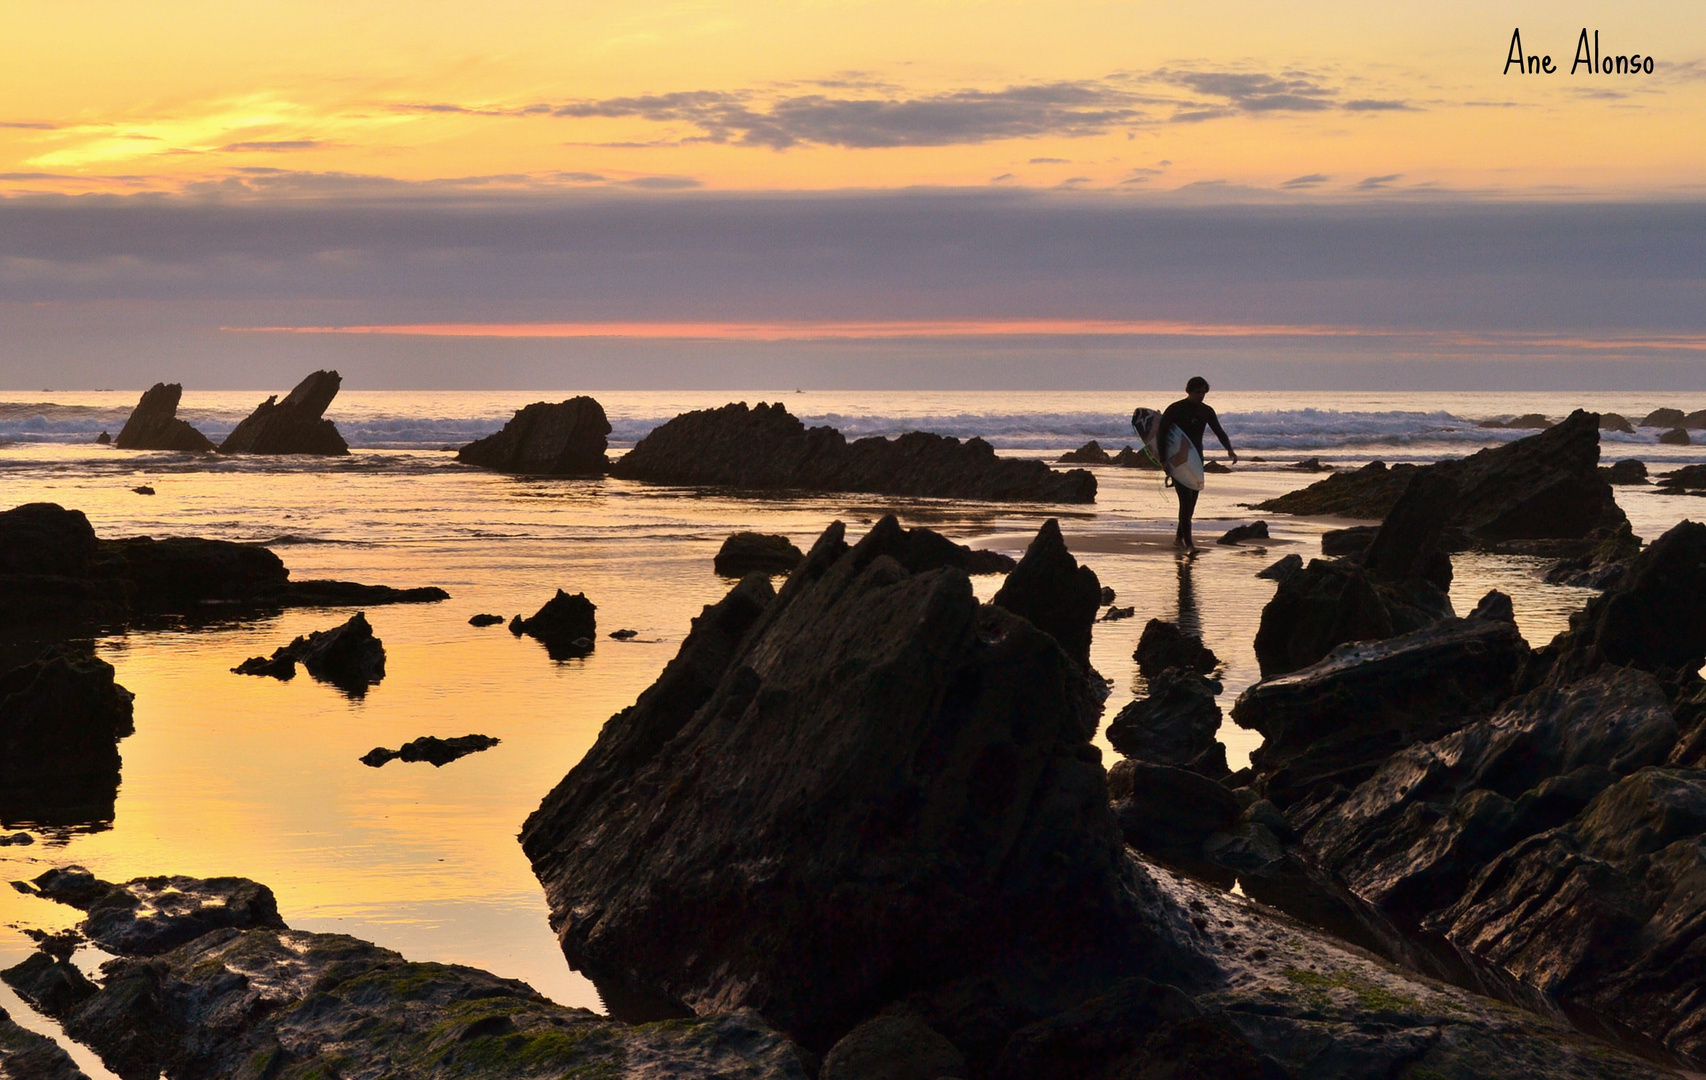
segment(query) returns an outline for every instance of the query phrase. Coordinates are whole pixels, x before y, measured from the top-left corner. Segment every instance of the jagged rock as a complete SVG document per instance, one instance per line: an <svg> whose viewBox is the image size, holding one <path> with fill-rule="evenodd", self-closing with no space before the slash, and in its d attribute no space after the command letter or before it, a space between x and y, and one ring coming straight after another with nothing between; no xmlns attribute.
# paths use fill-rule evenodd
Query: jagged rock
<svg viewBox="0 0 1706 1080"><path fill-rule="evenodd" d="M1303 569L1304 564L1301 555L1291 552L1257 573L1256 577L1278 581L1282 581Z"/></svg>
<svg viewBox="0 0 1706 1080"><path fill-rule="evenodd" d="M211 931L228 928L283 927L272 892L266 886L239 876L202 879L179 876L142 877L119 884L105 882L79 866L50 869L33 880L33 894L82 910L87 916L78 928L90 942L117 956L153 957L183 945Z"/></svg>
<svg viewBox="0 0 1706 1080"><path fill-rule="evenodd" d="M1344 528L1324 531L1321 537L1321 547L1323 555L1333 557L1362 555L1366 551L1379 531L1379 526L1354 526Z"/></svg>
<svg viewBox="0 0 1706 1080"><path fill-rule="evenodd" d="M1210 836L1227 830L1237 822L1241 809L1235 795L1219 782L1182 768L1128 758L1114 764L1107 775L1112 808L1127 843L1148 856L1193 870L1204 862L1203 845Z"/></svg>
<svg viewBox="0 0 1706 1080"><path fill-rule="evenodd" d="M1182 630L1177 624L1159 619L1151 619L1145 626L1133 655L1145 680L1157 679L1168 668L1177 668L1206 675L1214 671L1220 664L1219 658L1201 642L1200 637Z"/></svg>
<svg viewBox="0 0 1706 1080"><path fill-rule="evenodd" d="M156 494L156 490L152 486L146 485L140 485L132 488L132 492L143 495L152 495Z"/></svg>
<svg viewBox="0 0 1706 1080"><path fill-rule="evenodd" d="M0 821L48 824L76 824L112 820L121 763L116 742L133 733L133 694L114 682L114 669L104 661L72 648L53 645L36 660L0 676Z"/></svg>
<svg viewBox="0 0 1706 1080"><path fill-rule="evenodd" d="M833 524L774 599L762 578L750 577L702 615L660 680L606 726L595 746L523 826L522 843L545 889L564 954L600 981L702 1009L762 1001L766 1017L822 1048L896 996L1025 957L1101 956L1123 936L1120 846L1092 736L1099 706L1083 671L1050 635L1001 607L978 604L965 573L952 567L911 574L889 551L906 546L899 526L887 517L850 550ZM1047 526L1015 573L1075 589L1083 577ZM1086 624L1100 591L1090 578Z"/></svg>
<svg viewBox="0 0 1706 1080"><path fill-rule="evenodd" d="M403 745L400 749L393 751L383 747L376 747L360 758L363 764L377 768L395 759L407 762L428 762L438 768L469 754L485 750L499 744L499 739L479 734L471 734L447 739L430 736L419 737Z"/></svg>
<svg viewBox="0 0 1706 1080"><path fill-rule="evenodd" d="M1639 459L1625 459L1609 467L1601 467L1601 474L1607 482L1615 486L1641 485L1649 483L1647 466Z"/></svg>
<svg viewBox="0 0 1706 1080"><path fill-rule="evenodd" d="M714 558L714 571L721 576L738 578L757 571L769 575L783 575L792 571L804 558L804 554L783 535L742 532L728 536Z"/></svg>
<svg viewBox="0 0 1706 1080"><path fill-rule="evenodd" d="M1549 583L1603 589L1620 579L1628 564L1641 551L1642 539L1634 535L1628 524L1624 523L1590 550L1578 556L1561 560L1547 571L1544 579Z"/></svg>
<svg viewBox="0 0 1706 1080"><path fill-rule="evenodd" d="M103 430L94 440L97 445L110 445L112 441L112 437L109 432Z"/></svg>
<svg viewBox="0 0 1706 1080"><path fill-rule="evenodd" d="M1253 523L1237 526L1229 530L1217 539L1216 543L1220 545L1235 545L1249 539L1269 539L1268 527L1266 521L1258 521Z"/></svg>
<svg viewBox="0 0 1706 1080"><path fill-rule="evenodd" d="M13 1080L89 1080L67 1053L52 1040L19 1026L4 1010L0 1008L0 1075Z"/></svg>
<svg viewBox="0 0 1706 1080"><path fill-rule="evenodd" d="M1627 418L1620 414L1607 412L1599 415L1599 428L1603 431L1613 431L1628 434L1636 434L1636 429Z"/></svg>
<svg viewBox="0 0 1706 1080"><path fill-rule="evenodd" d="M1079 565L1067 548L1056 519L1050 518L1044 524L991 602L1028 620L1032 625L1051 635L1080 666L1088 671L1092 628L1100 602L1100 584L1093 570Z"/></svg>
<svg viewBox="0 0 1706 1080"><path fill-rule="evenodd" d="M860 1024L835 1044L825 1056L818 1080L941 1080L966 1077L968 1073L964 1056L954 1045L914 1015L881 1015Z"/></svg>
<svg viewBox="0 0 1706 1080"><path fill-rule="evenodd" d="M559 660L583 656L591 651L596 633L596 606L581 593L571 595L558 588L555 596L547 602L530 618L522 619L518 614L508 627L513 634L531 636L543 644L552 659Z"/></svg>
<svg viewBox="0 0 1706 1080"><path fill-rule="evenodd" d="M1689 413L1678 426L1688 430L1706 429L1706 408Z"/></svg>
<svg viewBox="0 0 1706 1080"><path fill-rule="evenodd" d="M66 959L54 957L45 952L38 951L19 964L0 972L0 977L22 997L44 1013L54 1016L62 1015L95 993L96 988L77 967ZM0 1067L0 1076L8 1075Z"/></svg>
<svg viewBox="0 0 1706 1080"><path fill-rule="evenodd" d="M1227 474L1233 471L1229 467L1220 463L1221 462L1211 460L1204 463L1203 467L1205 473L1216 474Z"/></svg>
<svg viewBox="0 0 1706 1080"><path fill-rule="evenodd" d="M1130 446L1126 446L1116 455L1112 458L1111 464L1118 467L1135 468L1159 471L1161 466L1146 453L1136 450Z"/></svg>
<svg viewBox="0 0 1706 1080"><path fill-rule="evenodd" d="M1106 727L1106 736L1116 751L1129 758L1190 770L1217 780L1228 774L1224 747L1215 739L1223 718L1215 698L1221 687L1193 671L1169 668L1149 680L1149 696L1131 701Z"/></svg>
<svg viewBox="0 0 1706 1080"><path fill-rule="evenodd" d="M613 639L621 641L628 641L638 636L638 632L631 629L619 629L612 632L607 636Z"/></svg>
<svg viewBox="0 0 1706 1080"><path fill-rule="evenodd" d="M1079 449L1065 453L1057 460L1063 463L1092 464L1110 464L1113 460L1112 456L1095 441L1091 440Z"/></svg>
<svg viewBox="0 0 1706 1080"><path fill-rule="evenodd" d="M353 697L361 697L373 685L383 680L385 673L385 655L382 641L374 636L363 612L358 612L343 624L325 631L315 631L275 650L271 657L250 658L231 670L239 674L264 675L285 679L293 678L295 664L299 662L318 680L332 684Z"/></svg>
<svg viewBox="0 0 1706 1080"><path fill-rule="evenodd" d="M205 452L215 450L213 443L187 422L176 418L176 411L183 391L180 384L157 383L144 394L112 444L118 448L127 449Z"/></svg>
<svg viewBox="0 0 1706 1080"><path fill-rule="evenodd" d="M1668 493L1706 489L1706 465L1690 465L1673 470L1662 475L1659 481L1661 490Z"/></svg>
<svg viewBox="0 0 1706 1080"><path fill-rule="evenodd" d="M1691 445L1691 440L1686 430L1681 428L1676 428L1665 432L1659 436L1658 442L1662 444L1684 446Z"/></svg>
<svg viewBox="0 0 1706 1080"><path fill-rule="evenodd" d="M481 628L501 624L505 621L502 616L486 613L473 615L468 621L469 625Z"/></svg>
<svg viewBox="0 0 1706 1080"><path fill-rule="evenodd" d="M1100 602L1104 605L1112 605L1117 598L1117 594L1111 586L1103 585L1100 591Z"/></svg>
<svg viewBox="0 0 1706 1080"><path fill-rule="evenodd" d="M989 444L978 438L961 441L918 431L893 440L872 436L849 444L839 432L827 426L808 429L779 403L750 408L739 402L718 409L684 413L651 432L611 468L612 475L624 479L676 485L711 485L763 490L795 489L987 500L1085 503L1095 501L1096 479L1087 470L1056 471L1039 461L998 458Z"/></svg>
<svg viewBox="0 0 1706 1080"><path fill-rule="evenodd" d="M1236 724L1264 735L1264 743L1250 756L1260 792L1284 809L1318 789L1351 788L1373 774L1389 755L1412 743L1434 739L1488 714L1509 694L1529 652L1511 616L1508 598L1492 591L1467 619L1449 618L1397 637L1340 646L1314 665L1257 683L1242 694L1230 714Z"/></svg>
<svg viewBox="0 0 1706 1080"><path fill-rule="evenodd" d="M1131 606L1125 607L1116 607L1110 606L1100 619L1101 622L1116 621L1135 617L1135 607Z"/></svg>
<svg viewBox="0 0 1706 1080"><path fill-rule="evenodd" d="M457 453L457 461L508 473L564 475L602 475L607 469L607 437L612 429L599 402L588 396L578 396L559 403L535 402L516 412L500 431L462 447Z"/></svg>
<svg viewBox="0 0 1706 1080"><path fill-rule="evenodd" d="M332 422L322 416L338 391L342 379L336 371L316 371L301 381L282 402L272 395L236 426L217 449L221 453L344 455L349 453L348 446Z"/></svg>
<svg viewBox="0 0 1706 1080"><path fill-rule="evenodd" d="M1546 681L1557 684L1582 678L1605 664L1632 666L1648 671L1697 671L1706 661L1706 611L1694 599L1706 594L1706 525L1683 521L1642 550L1612 586L1571 617L1569 628L1533 656L1528 682Z"/></svg>
<svg viewBox="0 0 1706 1080"><path fill-rule="evenodd" d="M1286 466L1284 467L1293 470L1314 473L1325 471L1334 471L1336 467L1324 463L1317 457L1311 457Z"/></svg>
<svg viewBox="0 0 1706 1080"><path fill-rule="evenodd" d="M1526 429L1533 429L1544 430L1554 425L1542 414L1532 413L1505 420L1487 420L1480 422L1477 426L1483 428Z"/></svg>
<svg viewBox="0 0 1706 1080"><path fill-rule="evenodd" d="M1681 410L1672 408L1659 408L1648 414L1639 424L1643 427L1655 427L1678 428L1685 426L1686 416Z"/></svg>
<svg viewBox="0 0 1706 1080"><path fill-rule="evenodd" d="M1371 464L1354 472L1338 473L1304 489L1256 505L1256 510L1275 513L1324 514L1383 520L1404 492L1412 473L1423 471L1448 478L1458 491L1448 510L1448 541L1453 550L1516 540L1584 537L1597 528L1614 528L1625 519L1598 471L1599 435L1597 415L1579 410L1544 432L1459 459L1424 466Z"/></svg>

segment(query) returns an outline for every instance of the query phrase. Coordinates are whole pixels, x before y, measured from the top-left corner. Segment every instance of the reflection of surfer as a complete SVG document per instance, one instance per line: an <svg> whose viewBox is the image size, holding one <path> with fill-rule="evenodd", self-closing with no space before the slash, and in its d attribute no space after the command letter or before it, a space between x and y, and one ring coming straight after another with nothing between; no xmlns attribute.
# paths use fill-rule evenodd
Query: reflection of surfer
<svg viewBox="0 0 1706 1080"><path fill-rule="evenodd" d="M1162 415L1162 420L1156 441L1158 446L1166 447L1167 427L1172 426L1180 430L1195 448L1200 458L1203 454L1203 439L1205 427L1212 429L1232 462L1237 463L1237 456L1212 407L1205 404L1204 399L1211 386L1202 376L1193 376L1186 384L1186 397L1169 405ZM1188 552L1196 552L1191 533L1192 518L1200 491L1185 484L1175 483L1174 487L1179 499L1179 519L1174 546Z"/></svg>

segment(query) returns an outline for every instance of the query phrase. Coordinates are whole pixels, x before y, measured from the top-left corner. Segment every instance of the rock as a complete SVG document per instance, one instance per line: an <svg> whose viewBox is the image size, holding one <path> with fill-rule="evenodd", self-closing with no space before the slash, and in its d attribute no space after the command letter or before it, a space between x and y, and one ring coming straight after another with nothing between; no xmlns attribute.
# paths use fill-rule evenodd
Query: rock
<svg viewBox="0 0 1706 1080"><path fill-rule="evenodd" d="M307 377L281 402L274 395L262 403L230 433L217 449L219 453L346 455L350 450L333 423L322 416L337 393L342 380L336 371L317 371Z"/></svg>
<svg viewBox="0 0 1706 1080"><path fill-rule="evenodd" d="M828 1048L855 1024L905 994L1029 956L1045 966L1104 954L1127 934L1119 841L1092 737L1099 707L1082 669L1053 637L1002 607L979 604L963 571L950 567L912 574L889 551L904 548L902 531L887 518L850 550L833 524L773 600L763 578L749 577L703 615L657 683L607 725L593 748L525 823L521 841L543 886L569 962L601 982L702 1010L762 1001L765 1016L813 1046ZM1046 578L1075 593L1085 583L1084 627L1093 616L1100 586L1075 566L1049 524L1008 581L1011 593L1027 593Z"/></svg>
<svg viewBox="0 0 1706 1080"><path fill-rule="evenodd" d="M1686 430L1678 427L1665 432L1659 436L1658 443L1669 445L1687 446L1691 444L1691 440Z"/></svg>
<svg viewBox="0 0 1706 1080"><path fill-rule="evenodd" d="M1117 598L1117 594L1111 586L1103 585L1100 591L1100 603L1103 605L1112 605Z"/></svg>
<svg viewBox="0 0 1706 1080"><path fill-rule="evenodd" d="M1121 467L1159 471L1161 466L1145 452L1134 450L1131 446L1126 446L1111 460L1111 464Z"/></svg>
<svg viewBox="0 0 1706 1080"><path fill-rule="evenodd" d="M8 835L0 836L0 846L28 846L35 843L34 837L30 834L25 832L18 832Z"/></svg>
<svg viewBox="0 0 1706 1080"><path fill-rule="evenodd" d="M1211 460L1204 463L1204 472L1211 474L1226 474L1232 471L1230 468L1216 461Z"/></svg>
<svg viewBox="0 0 1706 1080"><path fill-rule="evenodd" d="M1222 545L1235 545L1249 539L1269 539L1268 527L1266 521L1258 521L1253 523L1237 526L1229 530L1217 539L1216 543Z"/></svg>
<svg viewBox="0 0 1706 1080"><path fill-rule="evenodd" d="M606 458L607 438L612 429L599 402L588 396L578 396L559 403L536 402L518 410L499 432L464 446L457 453L457 461L508 473L562 475L603 475L609 464Z"/></svg>
<svg viewBox="0 0 1706 1080"><path fill-rule="evenodd" d="M103 988L61 1018L67 1033L96 1050L113 1070L125 1077L169 1075L176 1080L222 1080L227 1077L404 1076L421 1080L503 1080L573 1076L654 1076L682 1080L807 1080L803 1054L750 1010L634 1026L548 1001L524 983L458 965L408 962L395 953L347 936L292 931L269 919L265 925L207 931L165 952L126 953L105 967ZM162 877L190 895L206 894L213 882Z"/></svg>
<svg viewBox="0 0 1706 1080"><path fill-rule="evenodd" d="M818 1080L938 1080L968 1077L965 1058L954 1045L914 1015L882 1015L862 1023L839 1040L824 1057Z"/></svg>
<svg viewBox="0 0 1706 1080"><path fill-rule="evenodd" d="M53 1040L21 1027L11 1019L4 1009L0 1009L0 1075L18 1080L89 1080L67 1053Z"/></svg>
<svg viewBox="0 0 1706 1080"><path fill-rule="evenodd" d="M1093 439L1076 450L1065 453L1057 461L1064 463L1091 464L1110 464L1114 458Z"/></svg>
<svg viewBox="0 0 1706 1080"><path fill-rule="evenodd" d="M620 629L611 632L608 636L616 640L623 641L627 641L637 637L638 632L631 629Z"/></svg>
<svg viewBox="0 0 1706 1080"><path fill-rule="evenodd" d="M140 485L132 488L132 492L143 495L153 495L157 493L154 488L148 485Z"/></svg>
<svg viewBox="0 0 1706 1080"><path fill-rule="evenodd" d="M1627 418L1620 414L1607 412L1600 414L1599 427L1601 431L1613 431L1628 434L1636 434L1636 429Z"/></svg>
<svg viewBox="0 0 1706 1080"><path fill-rule="evenodd" d="M1706 489L1706 465L1690 465L1673 470L1662 475L1659 481L1660 488L1667 493Z"/></svg>
<svg viewBox="0 0 1706 1080"><path fill-rule="evenodd" d="M1220 660L1213 652L1204 646L1199 637L1181 629L1177 624L1159 619L1150 619L1141 634L1132 658L1138 662L1140 671L1146 680L1157 679L1166 669L1173 668L1204 674L1212 673L1220 664Z"/></svg>
<svg viewBox="0 0 1706 1080"><path fill-rule="evenodd" d="M150 957L165 953L210 932L226 928L283 927L272 892L266 886L239 876L202 879L178 876L151 876L114 884L99 879L79 866L48 870L33 880L33 894L79 909L87 914L79 929L90 942L117 956Z"/></svg>
<svg viewBox="0 0 1706 1080"><path fill-rule="evenodd" d="M0 819L9 823L78 824L111 820L120 771L117 741L133 733L133 694L114 682L114 669L104 661L70 647L51 646L33 662L0 675Z"/></svg>
<svg viewBox="0 0 1706 1080"><path fill-rule="evenodd" d="M1631 561L1641 551L1642 539L1633 534L1628 524L1624 523L1588 551L1578 556L1561 560L1547 571L1544 578L1549 583L1603 589L1619 580Z"/></svg>
<svg viewBox="0 0 1706 1080"><path fill-rule="evenodd" d="M110 445L112 441L112 437L109 432L103 430L97 437L94 442L98 445Z"/></svg>
<svg viewBox="0 0 1706 1080"><path fill-rule="evenodd" d="M531 636L543 644L552 659L560 660L583 656L591 651L596 633L596 606L581 593L570 595L559 589L554 597L548 601L530 618L521 619L519 615L510 623L512 634Z"/></svg>
<svg viewBox="0 0 1706 1080"><path fill-rule="evenodd" d="M97 989L74 964L65 959L58 959L44 952L36 952L21 963L0 973L0 977L22 997L41 1011L51 1016L60 1016L96 993Z"/></svg>
<svg viewBox="0 0 1706 1080"><path fill-rule="evenodd" d="M749 573L759 572L771 575L784 575L792 571L804 558L804 554L783 535L740 532L727 538L715 556L714 569L719 576L740 578Z"/></svg>
<svg viewBox="0 0 1706 1080"><path fill-rule="evenodd" d="M144 393L113 443L117 448L126 449L207 452L215 449L211 441L187 422L176 418L176 411L183 391L180 384L157 383Z"/></svg>
<svg viewBox="0 0 1706 1080"><path fill-rule="evenodd" d="M1455 485L1458 496L1448 508L1448 540L1453 550L1497 544L1502 541L1584 537L1597 528L1613 528L1626 519L1597 470L1599 451L1597 415L1579 410L1549 430L1501 446L1485 449L1467 458L1423 466L1371 464L1354 472L1335 474L1307 488L1255 505L1258 511L1303 514L1333 514L1352 518L1383 519L1400 498L1413 472L1424 471L1445 477Z"/></svg>
<svg viewBox="0 0 1706 1080"><path fill-rule="evenodd" d="M1333 471L1336 467L1324 463L1317 457L1311 457L1286 466L1284 467L1293 470L1314 473L1325 471Z"/></svg>
<svg viewBox="0 0 1706 1080"><path fill-rule="evenodd" d="M481 628L501 624L505 621L502 616L486 613L473 615L468 621L469 625Z"/></svg>
<svg viewBox="0 0 1706 1080"><path fill-rule="evenodd" d="M290 645L278 647L270 657L259 656L248 658L229 670L234 673L248 675L272 677L284 682L293 679L296 673L296 657Z"/></svg>
<svg viewBox="0 0 1706 1080"><path fill-rule="evenodd" d="M1289 814L1292 803L1336 785L1347 790L1371 776L1389 756L1411 743L1432 740L1487 715L1510 693L1529 652L1511 617L1508 599L1493 591L1467 619L1448 618L1400 636L1340 646L1322 660L1286 675L1264 679L1241 694L1230 715L1236 724L1264 735L1263 745L1250 756L1259 791Z"/></svg>
<svg viewBox="0 0 1706 1080"><path fill-rule="evenodd" d="M276 650L271 657L252 657L231 670L238 674L265 675L287 680L294 676L296 663L301 662L317 680L332 684L353 697L361 697L373 685L383 680L385 673L385 655L382 641L374 636L364 614L359 612L345 623L325 631L316 631Z"/></svg>
<svg viewBox="0 0 1706 1080"><path fill-rule="evenodd" d="M991 603L1028 620L1032 625L1052 636L1080 667L1088 671L1091 631L1100 603L1100 584L1093 570L1078 564L1067 548L1055 518L1047 519Z"/></svg>
<svg viewBox="0 0 1706 1080"><path fill-rule="evenodd" d="M1321 547L1323 555L1333 557L1363 555L1379 531L1379 526L1353 526L1345 528L1325 531L1321 537Z"/></svg>
<svg viewBox="0 0 1706 1080"><path fill-rule="evenodd" d="M976 438L964 441L915 431L893 440L873 436L849 444L837 430L827 427L808 429L779 403L751 408L739 402L718 409L684 413L651 432L612 467L611 474L623 479L675 485L724 486L757 490L794 489L986 500L1085 503L1094 501L1096 480L1087 470L1056 472L1040 461L998 458L988 443Z"/></svg>
<svg viewBox="0 0 1706 1080"><path fill-rule="evenodd" d="M482 751L499 744L500 739L478 734L472 734L448 739L429 736L419 737L405 744L398 750L394 751L381 747L376 747L360 758L363 764L377 768L394 759L410 762L427 762L439 767L472 753Z"/></svg>
<svg viewBox="0 0 1706 1080"><path fill-rule="evenodd" d="M1149 680L1149 696L1130 702L1106 727L1106 737L1115 750L1126 757L1196 772L1217 780L1227 775L1224 747L1215 739L1223 719L1215 698L1221 687L1193 671L1170 668Z"/></svg>
<svg viewBox="0 0 1706 1080"><path fill-rule="evenodd" d="M1452 569L1444 534L1452 505L1457 497L1457 488L1449 476L1423 471L1412 478L1404 493L1389 513L1362 556L1362 564L1368 571L1390 583L1425 581L1444 593L1450 589Z"/></svg>
<svg viewBox="0 0 1706 1080"><path fill-rule="evenodd" d="M287 583L281 592L266 595L260 602L286 607L369 606L438 602L450 598L446 591L437 587L398 588L339 581L314 579Z"/></svg>
<svg viewBox="0 0 1706 1080"><path fill-rule="evenodd" d="M1706 429L1706 408L1689 413L1678 426L1688 430Z"/></svg>
<svg viewBox="0 0 1706 1080"><path fill-rule="evenodd" d="M1672 408L1659 408L1648 414L1639 424L1643 427L1655 427L1676 428L1685 427L1686 416L1681 410Z"/></svg>
<svg viewBox="0 0 1706 1080"><path fill-rule="evenodd" d="M1544 430L1554 425L1542 414L1532 413L1519 416L1499 424L1485 424L1481 426L1496 426L1508 429L1527 429Z"/></svg>
<svg viewBox="0 0 1706 1080"><path fill-rule="evenodd" d="M77 578L89 575L97 547L96 535L82 511L68 510L52 503L31 503L0 512L0 574L8 576L44 576Z"/></svg>
<svg viewBox="0 0 1706 1080"><path fill-rule="evenodd" d="M1303 560L1299 554L1293 553L1286 555L1256 574L1257 577L1278 581L1282 581L1303 569Z"/></svg>
<svg viewBox="0 0 1706 1080"><path fill-rule="evenodd" d="M1104 622L1121 620L1135 617L1135 607L1109 607L1099 620Z"/></svg>
<svg viewBox="0 0 1706 1080"><path fill-rule="evenodd" d="M1203 843L1211 836L1232 827L1239 819L1240 807L1234 794L1220 783L1184 769L1129 758L1115 763L1107 777L1113 810L1127 843L1148 856L1192 870L1204 862Z"/></svg>
<svg viewBox="0 0 1706 1080"><path fill-rule="evenodd" d="M1639 485L1649 483L1647 469L1644 463L1637 459L1625 459L1609 467L1602 467L1601 474L1607 482L1615 486Z"/></svg>

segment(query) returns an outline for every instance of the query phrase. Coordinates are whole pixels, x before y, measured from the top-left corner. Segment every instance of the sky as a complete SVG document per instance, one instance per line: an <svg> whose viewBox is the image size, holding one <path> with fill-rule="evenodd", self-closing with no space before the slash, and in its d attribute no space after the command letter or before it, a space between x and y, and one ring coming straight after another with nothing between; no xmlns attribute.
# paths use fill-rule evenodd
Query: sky
<svg viewBox="0 0 1706 1080"><path fill-rule="evenodd" d="M1706 386L1706 26L1696 3L1113 3L848 0L590 3L10 3L0 6L0 387L140 387L162 378L228 389L293 384L280 370L337 365L351 387L998 386L1057 388L1145 385L1207 363L1225 385L1468 388ZM1550 75L1508 61L1519 50L1551 59Z"/></svg>

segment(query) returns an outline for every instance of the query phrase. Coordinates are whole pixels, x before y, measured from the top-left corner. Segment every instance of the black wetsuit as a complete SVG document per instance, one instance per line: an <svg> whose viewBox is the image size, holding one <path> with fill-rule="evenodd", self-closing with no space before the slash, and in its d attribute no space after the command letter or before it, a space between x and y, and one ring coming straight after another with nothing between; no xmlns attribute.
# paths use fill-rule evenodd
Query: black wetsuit
<svg viewBox="0 0 1706 1080"><path fill-rule="evenodd" d="M1178 427L1196 448L1200 457L1204 457L1203 440L1205 428L1212 428L1223 447L1230 453L1230 442L1213 408L1202 402L1187 397L1169 405L1162 415L1162 421L1155 443L1165 451L1168 425ZM1195 506L1200 493L1181 484L1174 484L1180 506L1179 526L1175 539L1189 545L1192 541L1190 526Z"/></svg>

